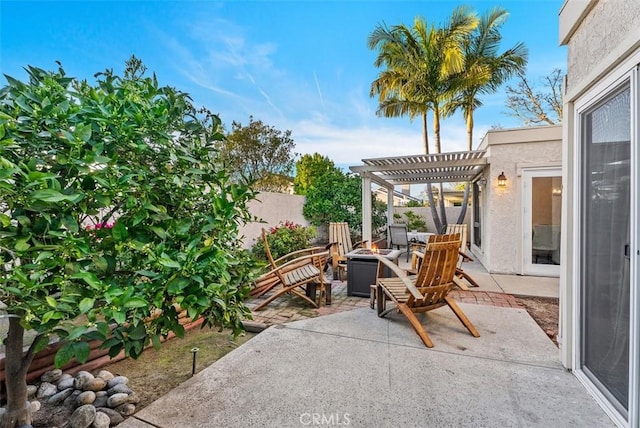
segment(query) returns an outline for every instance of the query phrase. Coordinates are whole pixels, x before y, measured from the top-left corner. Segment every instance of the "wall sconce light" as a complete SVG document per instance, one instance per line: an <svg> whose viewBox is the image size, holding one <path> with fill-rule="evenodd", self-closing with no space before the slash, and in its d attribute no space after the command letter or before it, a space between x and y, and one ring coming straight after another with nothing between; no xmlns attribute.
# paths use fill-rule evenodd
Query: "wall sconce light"
<svg viewBox="0 0 640 428"><path fill-rule="evenodd" d="M498 186L501 187L505 187L507 179L503 172L501 172L501 173L498 177Z"/></svg>

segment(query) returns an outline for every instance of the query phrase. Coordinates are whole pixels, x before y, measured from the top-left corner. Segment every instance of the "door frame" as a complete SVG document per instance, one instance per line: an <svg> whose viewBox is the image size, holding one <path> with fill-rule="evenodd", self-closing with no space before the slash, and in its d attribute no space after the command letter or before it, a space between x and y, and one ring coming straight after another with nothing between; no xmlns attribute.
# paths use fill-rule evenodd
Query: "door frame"
<svg viewBox="0 0 640 428"><path fill-rule="evenodd" d="M559 177L562 179L562 165L553 166L537 167L523 167L520 172L521 173L522 215L522 270L522 275L559 277L561 272L562 260L560 265L546 265L533 263L532 250L532 238L531 234L532 228L532 179L539 177ZM564 208L561 203L561 210ZM563 238L561 233L561 240Z"/></svg>
<svg viewBox="0 0 640 428"><path fill-rule="evenodd" d="M640 372L640 315L638 311L640 307L640 293L638 289L638 273L640 266L639 250L640 232L638 215L640 215L640 200L638 196L640 158L638 144L640 140L640 91L638 65L640 61L640 53L636 53L618 68L580 96L573 104L573 128L571 133L575 146L573 152L573 173L569 180L574 189L571 203L574 208L572 229L574 240L571 244L572 295L571 302L571 362L575 376L581 382L618 426L627 427L640 427L640 380L637 376ZM582 241L581 237L582 223L582 170L583 164L582 131L582 114L617 89L626 81L630 82L631 98L631 125L630 166L631 172L630 195L630 309L629 350L629 400L627 416L621 414L607 396L590 379L581 368L582 318L582 294L581 290L582 276L581 257Z"/></svg>

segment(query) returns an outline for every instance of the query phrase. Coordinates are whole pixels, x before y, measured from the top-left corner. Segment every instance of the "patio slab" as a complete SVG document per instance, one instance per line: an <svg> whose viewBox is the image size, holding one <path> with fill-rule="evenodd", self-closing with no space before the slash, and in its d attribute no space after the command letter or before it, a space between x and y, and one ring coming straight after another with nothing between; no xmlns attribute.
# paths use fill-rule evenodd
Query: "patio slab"
<svg viewBox="0 0 640 428"><path fill-rule="evenodd" d="M558 350L524 310L467 304L460 305L481 333L481 338L472 338L447 307L426 315L423 321L435 344L433 349L426 349L407 322L397 315L381 319L369 307L295 322L269 328L121 424L124 428L169 427L244 427L261 426L295 427L316 424L367 427L449 426L453 427L500 426L546 427L551 426L601 427L615 426L573 375L565 370L558 361Z"/></svg>

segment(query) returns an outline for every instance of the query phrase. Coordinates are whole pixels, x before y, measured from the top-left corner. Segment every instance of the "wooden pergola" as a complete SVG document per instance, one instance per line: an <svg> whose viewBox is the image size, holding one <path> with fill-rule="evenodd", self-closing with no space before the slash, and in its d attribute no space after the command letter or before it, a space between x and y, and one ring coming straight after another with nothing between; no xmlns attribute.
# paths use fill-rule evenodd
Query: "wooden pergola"
<svg viewBox="0 0 640 428"><path fill-rule="evenodd" d="M409 155L405 156L362 159L363 165L350 166L350 170L361 175L362 181L362 239L371 242L372 236L371 218L372 214L371 185L374 183L388 189L387 212L387 224L393 224L393 189L395 185L459 182L469 182L474 180L481 174L487 163L486 150L430 154Z"/></svg>

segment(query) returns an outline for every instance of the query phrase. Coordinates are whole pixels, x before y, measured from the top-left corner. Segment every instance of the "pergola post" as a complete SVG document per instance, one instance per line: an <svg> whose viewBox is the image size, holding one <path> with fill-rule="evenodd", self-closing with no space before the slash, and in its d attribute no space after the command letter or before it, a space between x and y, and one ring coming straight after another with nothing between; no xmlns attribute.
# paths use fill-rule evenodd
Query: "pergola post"
<svg viewBox="0 0 640 428"><path fill-rule="evenodd" d="M394 189L392 186L391 188L387 187L387 225L390 225L394 223L394 216L393 218L394 211L394 207L393 203L394 199ZM388 234L388 226L386 231L387 237L387 247L389 247L388 243L390 242L390 237Z"/></svg>
<svg viewBox="0 0 640 428"><path fill-rule="evenodd" d="M362 181L362 240L367 241L370 246L372 242L372 229L371 225L372 211L372 194L370 174L366 173L361 175Z"/></svg>

